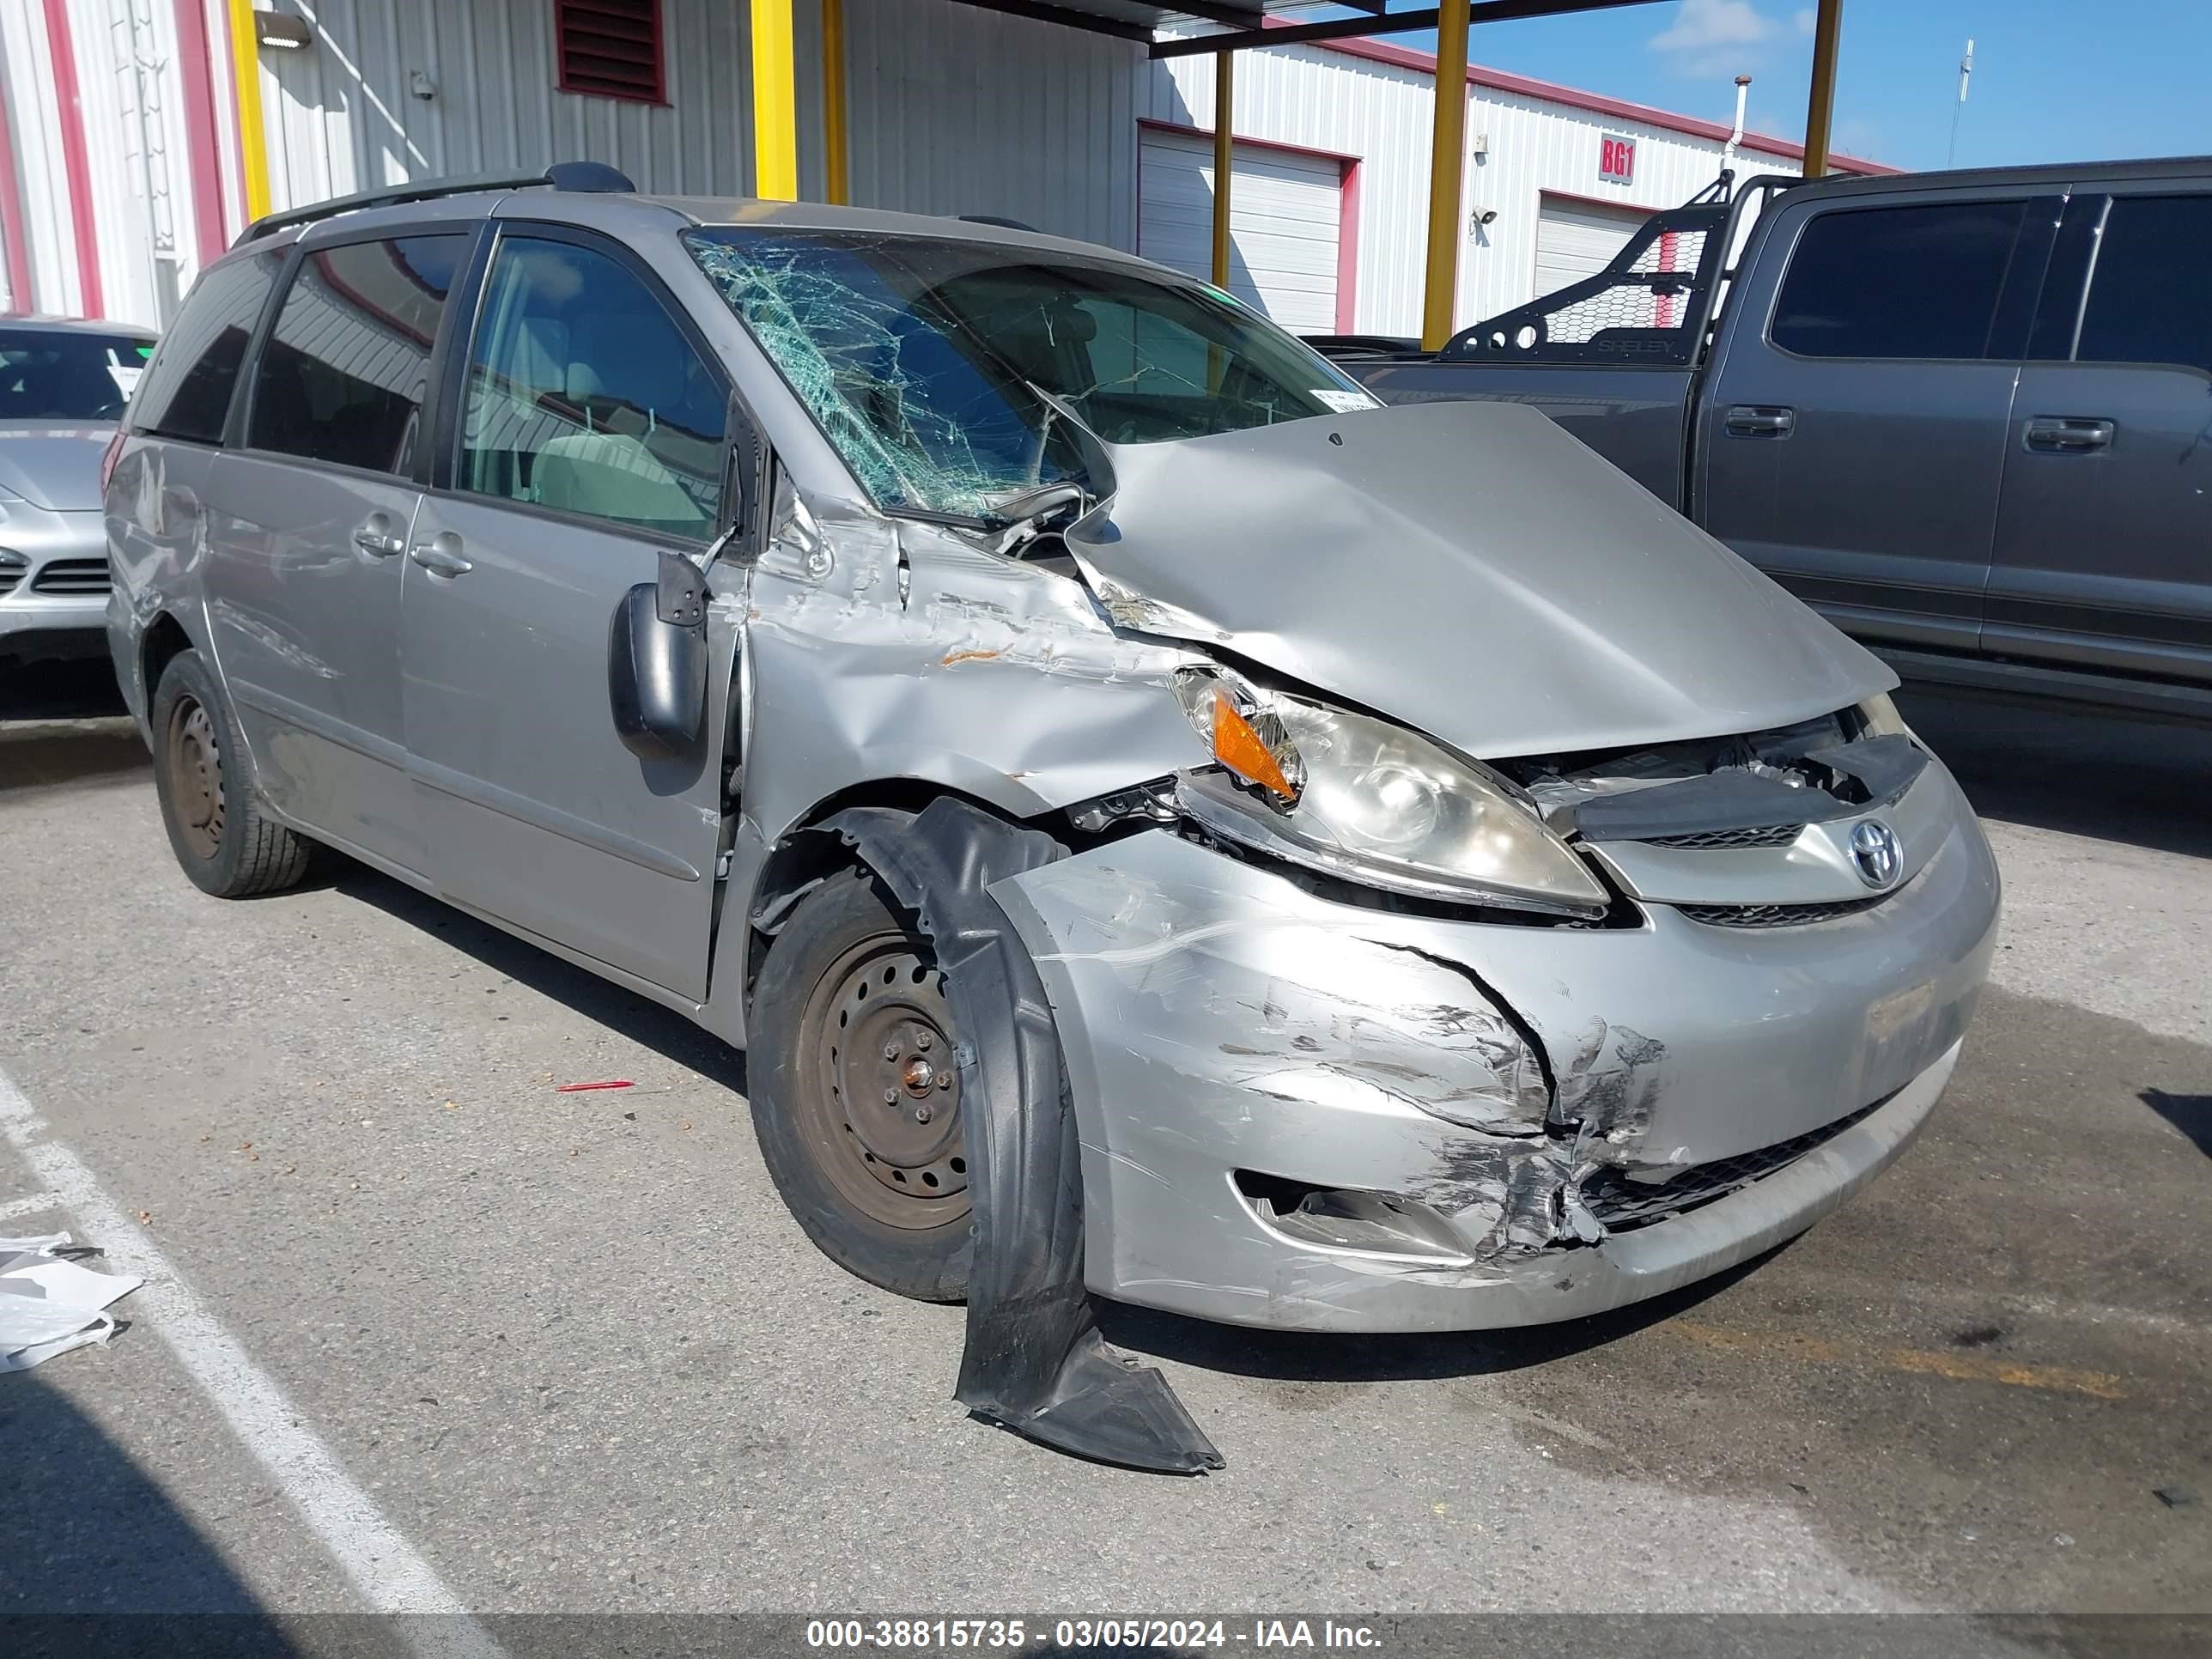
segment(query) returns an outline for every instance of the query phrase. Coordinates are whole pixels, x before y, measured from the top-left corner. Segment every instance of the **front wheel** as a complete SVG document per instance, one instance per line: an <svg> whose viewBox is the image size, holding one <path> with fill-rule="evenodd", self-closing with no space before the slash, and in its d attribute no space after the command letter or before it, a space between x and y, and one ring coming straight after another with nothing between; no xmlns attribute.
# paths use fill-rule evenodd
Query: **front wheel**
<svg viewBox="0 0 2212 1659"><path fill-rule="evenodd" d="M219 897L241 897L295 886L306 873L312 845L288 828L264 817L254 801L235 720L213 676L197 650L186 649L171 659L160 678L149 709L156 790L168 839L182 870L200 890Z"/></svg>
<svg viewBox="0 0 2212 1659"><path fill-rule="evenodd" d="M951 1303L964 1297L969 1265L971 1206L959 1115L958 1036L931 946L864 871L828 879L798 905L769 954L754 1002L748 1057L753 1117L764 1161L787 1206L818 1247L846 1269L878 1285L915 1299Z"/></svg>

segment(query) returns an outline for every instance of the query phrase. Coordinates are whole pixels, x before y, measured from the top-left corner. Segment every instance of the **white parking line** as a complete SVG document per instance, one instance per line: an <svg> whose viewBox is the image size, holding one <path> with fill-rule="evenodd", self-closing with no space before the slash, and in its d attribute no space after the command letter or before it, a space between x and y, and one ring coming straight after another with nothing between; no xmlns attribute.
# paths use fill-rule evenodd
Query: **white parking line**
<svg viewBox="0 0 2212 1659"><path fill-rule="evenodd" d="M14 1081L0 1071L0 1131L51 1192L37 1195L64 1208L85 1228L116 1267L146 1280L123 1308L158 1334L244 1445L282 1490L372 1612L436 1617L402 1620L398 1632L416 1653L445 1656L497 1656L501 1650L428 1563L392 1526L268 1376L228 1334L141 1228L102 1190L91 1170L60 1141L43 1136L46 1126Z"/></svg>
<svg viewBox="0 0 2212 1659"><path fill-rule="evenodd" d="M6 1222L21 1216L62 1207L62 1200L58 1194L43 1191L0 1203L0 1222Z"/></svg>

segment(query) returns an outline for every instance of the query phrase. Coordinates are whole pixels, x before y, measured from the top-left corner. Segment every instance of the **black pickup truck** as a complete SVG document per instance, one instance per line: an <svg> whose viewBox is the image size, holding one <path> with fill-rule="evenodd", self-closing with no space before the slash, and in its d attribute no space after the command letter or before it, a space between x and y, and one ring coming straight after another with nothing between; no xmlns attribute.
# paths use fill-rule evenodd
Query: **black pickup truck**
<svg viewBox="0 0 2212 1659"><path fill-rule="evenodd" d="M1434 356L1358 338L1316 343L1386 402L1497 398L1533 404L1912 677L2049 695L2194 719L2212 719L2212 158L1820 180L1762 178L1654 216L1603 273L1462 331Z"/></svg>

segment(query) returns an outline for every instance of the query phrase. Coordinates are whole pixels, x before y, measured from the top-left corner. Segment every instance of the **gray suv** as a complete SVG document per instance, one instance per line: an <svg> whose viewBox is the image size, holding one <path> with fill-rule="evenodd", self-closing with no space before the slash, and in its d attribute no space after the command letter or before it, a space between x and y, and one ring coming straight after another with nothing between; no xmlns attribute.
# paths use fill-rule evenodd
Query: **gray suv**
<svg viewBox="0 0 2212 1659"><path fill-rule="evenodd" d="M202 276L140 387L109 489L114 659L151 745L169 835L186 873L220 896L283 887L324 842L686 1015L749 1053L750 1097L764 1160L796 1218L833 1258L881 1286L937 1299L988 1301L1056 1380L1006 1417L1096 1453L1081 1424L1139 1424L1115 1369L1078 1388L1038 1331L1095 1292L1223 1321L1351 1331L1466 1328L1562 1319L1647 1297L1741 1261L1810 1225L1899 1154L1949 1078L1993 948L1999 883L1979 828L1948 773L1898 720L1880 662L1534 412L1481 403L1382 409L1324 360L1213 289L1120 253L997 226L809 205L649 198L558 168L552 182L340 204L258 227Z"/></svg>

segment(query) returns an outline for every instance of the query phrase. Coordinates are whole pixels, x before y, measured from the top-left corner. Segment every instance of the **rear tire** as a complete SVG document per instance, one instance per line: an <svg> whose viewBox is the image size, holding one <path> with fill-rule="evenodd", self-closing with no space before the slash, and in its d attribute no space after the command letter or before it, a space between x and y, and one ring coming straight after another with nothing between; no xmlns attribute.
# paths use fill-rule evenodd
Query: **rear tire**
<svg viewBox="0 0 2212 1659"><path fill-rule="evenodd" d="M255 800L242 742L227 700L197 650L186 648L170 659L160 678L149 709L157 792L170 844L185 874L202 890L217 897L235 898L276 891L297 884L306 873L313 845L291 830L264 817Z"/></svg>
<svg viewBox="0 0 2212 1659"><path fill-rule="evenodd" d="M972 1254L971 1213L959 1121L958 1041L929 943L864 871L833 876L799 903L769 952L754 1000L747 1061L753 1118L763 1159L786 1206L815 1243L835 1261L868 1282L919 1301L956 1302L964 1298Z"/></svg>

